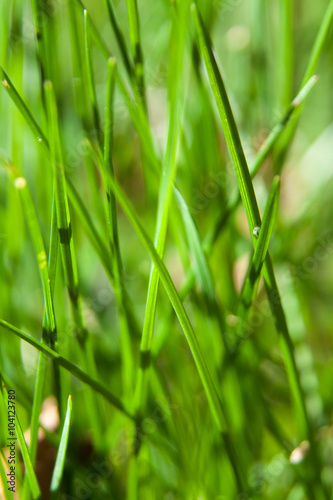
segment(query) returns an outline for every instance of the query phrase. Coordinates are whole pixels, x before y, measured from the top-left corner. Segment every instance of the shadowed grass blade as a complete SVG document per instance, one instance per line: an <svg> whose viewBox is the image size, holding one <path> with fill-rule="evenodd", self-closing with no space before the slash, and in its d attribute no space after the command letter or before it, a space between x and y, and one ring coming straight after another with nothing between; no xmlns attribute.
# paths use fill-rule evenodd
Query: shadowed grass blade
<svg viewBox="0 0 333 500"><path fill-rule="evenodd" d="M137 0L127 0L127 7L130 39L135 71L136 83L138 87L139 95L143 106L145 110L147 106L146 101L144 75L143 60L143 56L140 37L140 29L139 14L138 9Z"/></svg>
<svg viewBox="0 0 333 500"><path fill-rule="evenodd" d="M68 399L66 415L59 446L58 450L55 464L52 477L50 489L51 494L51 498L57 498L59 488L60 488L63 473L65 462L67 448L69 435L71 417L72 409L72 397L69 395Z"/></svg>

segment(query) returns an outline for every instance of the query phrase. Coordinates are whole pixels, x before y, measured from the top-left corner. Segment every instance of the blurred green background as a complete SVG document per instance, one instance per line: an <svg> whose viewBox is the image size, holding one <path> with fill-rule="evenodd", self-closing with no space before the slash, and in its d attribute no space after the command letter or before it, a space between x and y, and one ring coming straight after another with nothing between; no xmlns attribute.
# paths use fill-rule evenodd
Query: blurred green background
<svg viewBox="0 0 333 500"><path fill-rule="evenodd" d="M307 473L306 457L295 465L289 454L301 444L279 344L262 283L253 310L258 319L250 339L243 342L235 362L240 384L231 391L219 359L223 339L210 336L209 314L202 289L197 283L184 302L209 364L217 364L219 390L232 409L234 401L241 401L243 414L232 414L232 432L244 438L244 446L238 449L253 495L235 493L231 470L211 418L204 392L185 339L161 285L153 341L154 358L146 414L146 432L152 439L144 439L138 459L138 492L130 492L133 430L126 419L99 398L104 442L98 445L86 416L83 385L72 378L73 419L61 498L198 499L251 498L300 500L309 496L302 484ZM281 162L279 141L253 182L262 213L274 173L282 171L279 213L270 248L291 335L310 417L314 425L323 465L321 479L328 492L333 489L332 364L333 232L332 176L333 154L333 52L331 29L316 69L320 79L305 102L291 147ZM329 1L222 0L197 2L209 29L249 163L297 94ZM177 158L177 185L189 207L202 240L227 202L237 185L205 71L199 64L192 21L188 14L182 73L182 132ZM56 91L66 172L78 190L98 230L106 241L101 182L82 138L95 136L87 90L84 51L83 12L74 0L78 42L74 47L67 1L55 0L45 3L44 27L48 34L49 72ZM35 257L19 199L4 166L0 169L0 317L39 339L43 314L43 295ZM99 378L114 394L121 396L120 322L114 292L73 208L71 212L83 312L92 339ZM175 12L171 1L138 1L150 128L159 158L164 158L168 125L171 29ZM30 2L19 0L1 0L0 61L39 124L45 128L34 24ZM28 181L46 245L49 237L52 196L52 171L18 111L2 88L0 95L0 153L19 167ZM157 212L158 176L151 171L151 191L147 192L143 173L144 163L149 163L120 91L116 88L113 160L116 176L136 209L149 235L153 238ZM209 258L218 300L228 329L235 319L238 297L252 251L252 247L243 207L239 206L220 235ZM18 412L24 430L29 429L38 352L7 333L1 331L0 346L3 371L17 393ZM124 214L118 209L119 238L125 273L125 286L133 302L140 330L143 322L151 261ZM176 202L172 203L165 261L178 291L194 261ZM55 290L55 310L61 350L73 362L79 362L73 337L69 303L59 262ZM116 57L119 71L130 86L104 2L87 0L83 3L111 53ZM99 108L104 115L107 61L93 43L93 68ZM130 51L126 1L113 2L121 28ZM87 477L104 461L112 468L87 485ZM132 331L132 346L137 370L140 336ZM49 365L44 398L53 393L52 369ZM247 341L254 346L256 357L247 355ZM56 447L50 435L45 455ZM288 20L288 4L293 12Z"/></svg>

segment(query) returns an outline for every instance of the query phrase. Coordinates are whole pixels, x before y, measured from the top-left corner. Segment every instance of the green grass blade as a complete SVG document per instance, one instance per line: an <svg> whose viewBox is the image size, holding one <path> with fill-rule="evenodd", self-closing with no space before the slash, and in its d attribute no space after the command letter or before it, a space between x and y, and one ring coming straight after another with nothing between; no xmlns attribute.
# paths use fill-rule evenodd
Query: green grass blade
<svg viewBox="0 0 333 500"><path fill-rule="evenodd" d="M231 155L236 173L239 187L246 213L254 247L257 242L253 230L261 225L260 215L251 178L235 121L226 92L224 84L211 48L211 43L197 8L195 4L192 4L192 12L200 47L219 112L230 155ZM309 420L307 409L294 354L294 348L290 336L278 289L272 263L268 252L267 254L263 274L266 288L276 329L279 335L287 373L291 390L294 398L296 415L300 426L301 435L308 438L313 445L313 438L312 427ZM317 470L317 459L313 454L313 461ZM316 453L314 444L311 452Z"/></svg>
<svg viewBox="0 0 333 500"><path fill-rule="evenodd" d="M133 372L134 362L131 343L130 332L130 321L127 315L124 290L124 274L119 241L117 215L116 201L107 176L103 176L106 196L106 213L109 241L111 252L113 256L114 288L120 316L121 334L122 368L122 375L125 393L130 396L133 386ZM108 62L107 90L105 108L104 153L104 160L109 172L112 177L114 177L114 172L112 159L113 141L114 117L114 99L115 83L116 65L115 60L111 58Z"/></svg>
<svg viewBox="0 0 333 500"><path fill-rule="evenodd" d="M84 371L59 354L29 335L5 321L0 319L0 326L11 333L28 343L51 359L54 359L60 366L64 368L79 380L93 389L100 394L116 408L125 415L132 419L135 419L126 408L123 403L106 388L96 380L94 379Z"/></svg>
<svg viewBox="0 0 333 500"><path fill-rule="evenodd" d="M197 281L207 297L210 303L215 302L215 293L213 281L206 254L205 254L198 231L187 205L180 192L175 187L174 190L176 198L182 217L188 241L193 253L194 274L195 274Z"/></svg>
<svg viewBox="0 0 333 500"><path fill-rule="evenodd" d="M63 472L64 468L69 436L71 418L72 408L72 397L69 395L68 399L66 415L61 437L60 444L58 450L50 487L51 497L57 498L59 488L60 488Z"/></svg>
<svg viewBox="0 0 333 500"><path fill-rule="evenodd" d="M143 56L140 37L140 29L139 14L138 9L137 0L127 0L127 7L130 39L135 71L136 82L141 100L144 108L146 109L146 101L145 88L144 77Z"/></svg>
<svg viewBox="0 0 333 500"><path fill-rule="evenodd" d="M28 448L27 447L23 433L20 423L20 421L15 408L15 431L20 448L22 455L26 471L26 475L29 482L31 493L34 500L41 499L41 493L38 482L31 460ZM8 407L7 403L8 399L8 393L6 388L3 384L2 389L2 393L5 405L8 413Z"/></svg>
<svg viewBox="0 0 333 500"><path fill-rule="evenodd" d="M225 439L227 452L234 471L239 490L244 492L242 474L239 470L237 460L235 460L234 453L227 430L227 426L220 398L203 355L196 335L168 271L157 251L153 243L147 234L141 222L124 193L116 181L106 170L104 163L95 152L95 158L97 162L104 174L108 175L110 184L117 200L149 254L152 260L171 302L187 340L207 397L215 423Z"/></svg>
<svg viewBox="0 0 333 500"><path fill-rule="evenodd" d="M100 118L98 108L96 92L93 74L93 68L91 50L90 32L87 12L88 11L84 10L84 19L85 41L85 54L87 70L87 74L88 86L90 102L92 108L93 120L94 126L96 131L100 131Z"/></svg>
<svg viewBox="0 0 333 500"><path fill-rule="evenodd" d="M129 58L125 40L125 38L120 28L112 2L112 0L104 0L104 3L108 12L109 17L111 25L115 35L122 58L124 65L129 76L133 77L134 72Z"/></svg>
<svg viewBox="0 0 333 500"><path fill-rule="evenodd" d="M30 128L38 143L48 144L47 140L45 136L34 118L26 105L17 91L9 77L2 67L0 65L0 77L2 81L3 86L17 107L20 111L26 122Z"/></svg>
<svg viewBox="0 0 333 500"><path fill-rule="evenodd" d="M241 321L244 321L249 310L255 298L257 291L262 268L266 258L269 244L275 223L279 201L280 183L280 179L277 175L273 181L272 185L266 205L261 227L259 230L259 235L257 244L241 293L237 314Z"/></svg>
<svg viewBox="0 0 333 500"><path fill-rule="evenodd" d="M4 466L4 463L6 463L6 460L2 450L0 452L0 480L3 487L4 496L4 500L13 500L14 498L13 493L10 491L5 486L7 482L8 479L6 470Z"/></svg>
<svg viewBox="0 0 333 500"><path fill-rule="evenodd" d="M188 10L188 1L182 5L179 15L174 21L173 28L171 57L173 80L169 82L169 125L166 150L160 184L154 242L159 256L163 257L167 232L169 213L177 167L176 158L178 144L180 136L182 88L181 84L183 57L183 48L185 40L185 21ZM159 274L154 264L151 269L146 305L145 317L140 347L140 366L136 391L135 404L139 413L145 404L146 379L150 361L150 354L156 310L159 281Z"/></svg>

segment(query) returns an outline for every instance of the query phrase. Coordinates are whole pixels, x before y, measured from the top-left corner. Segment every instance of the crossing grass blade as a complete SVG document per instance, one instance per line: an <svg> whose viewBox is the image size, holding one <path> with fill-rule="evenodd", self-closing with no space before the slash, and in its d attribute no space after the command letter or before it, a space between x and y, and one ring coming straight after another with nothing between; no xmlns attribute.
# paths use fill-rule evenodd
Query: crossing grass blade
<svg viewBox="0 0 333 500"><path fill-rule="evenodd" d="M233 446L228 433L228 429L221 401L211 376L210 371L203 356L197 337L175 287L168 271L152 241L147 234L141 222L126 196L116 181L106 169L104 162L98 155L98 153L92 149L93 154L96 162L99 166L104 175L108 175L110 185L118 202L150 256L171 302L179 321L189 346L205 391L215 423L224 440L227 454L233 469L238 490L242 492L246 491L242 472L239 470L239 466Z"/></svg>
<svg viewBox="0 0 333 500"><path fill-rule="evenodd" d="M68 398L66 415L59 446L58 450L57 455L50 486L51 498L57 498L59 491L63 474L68 443L72 410L72 398L70 395Z"/></svg>
<svg viewBox="0 0 333 500"><path fill-rule="evenodd" d="M241 195L245 210L254 247L256 249L257 241L253 232L256 227L261 227L261 220L253 185L236 124L222 78L217 65L211 46L211 42L196 5L192 3L192 13L202 55L219 112L226 141L235 169ZM276 329L280 337L281 347L291 390L294 398L296 415L299 423L301 436L308 438L312 445L312 460L317 472L317 482L320 475L318 466L312 427L309 418L298 370L295 359L293 344L291 340L274 273L272 262L268 253L264 264L263 273L266 288Z"/></svg>
<svg viewBox="0 0 333 500"><path fill-rule="evenodd" d="M22 455L23 461L25 466L27 479L28 479L31 492L33 499L37 500L41 498L41 493L37 478L32 464L28 448L27 447L23 433L18 415L15 408L15 431ZM2 384L1 390L4 402L8 414L8 406L7 402L9 402L6 386Z"/></svg>
<svg viewBox="0 0 333 500"><path fill-rule="evenodd" d="M276 176L273 181L262 220L262 227L257 229L259 230L258 242L243 285L238 307L237 314L241 322L245 321L247 315L255 298L257 291L261 274L262 267L266 258L269 244L275 223L277 214L280 188L280 177Z"/></svg>
<svg viewBox="0 0 333 500"><path fill-rule="evenodd" d="M65 369L76 378L91 388L96 392L101 395L117 409L126 416L133 420L134 418L126 408L124 404L105 387L84 371L59 354L26 333L5 321L0 318L0 327L8 331L31 345L49 358L54 360L57 364Z"/></svg>

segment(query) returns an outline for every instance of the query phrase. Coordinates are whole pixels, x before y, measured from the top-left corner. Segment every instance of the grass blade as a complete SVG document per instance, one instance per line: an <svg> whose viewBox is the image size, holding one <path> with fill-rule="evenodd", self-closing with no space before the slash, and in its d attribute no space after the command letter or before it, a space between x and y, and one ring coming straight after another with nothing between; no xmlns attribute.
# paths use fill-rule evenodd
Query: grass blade
<svg viewBox="0 0 333 500"><path fill-rule="evenodd" d="M23 433L17 413L15 411L15 432L18 440L24 463L26 471L26 475L29 482L30 489L34 500L37 500L41 498L41 493L38 482L31 460L30 456L29 451L26 444ZM8 399L8 393L6 387L2 383L2 394L5 405L8 413L8 407L7 403Z"/></svg>
<svg viewBox="0 0 333 500"><path fill-rule="evenodd" d="M256 227L261 227L261 220L252 182L235 121L226 92L224 84L211 48L211 43L196 5L192 3L192 12L202 54L219 112L228 148L233 161L242 198L246 213L254 247L256 247L256 238L253 232ZM294 354L294 348L290 336L278 289L272 263L268 252L263 272L267 294L270 302L272 313L277 331L279 335L287 373L291 390L294 398L296 414L300 427L301 435L308 438L312 445L313 461L317 472L318 467L314 444L312 427L309 420L307 409Z"/></svg>
<svg viewBox="0 0 333 500"><path fill-rule="evenodd" d="M68 399L66 415L61 437L60 444L58 450L50 487L51 497L57 498L59 488L60 488L63 473L68 442L72 409L72 397L70 395Z"/></svg>
<svg viewBox="0 0 333 500"><path fill-rule="evenodd" d="M0 319L0 326L11 333L28 343L44 354L49 358L54 359L58 365L64 368L79 380L87 385L103 396L108 401L117 409L125 415L134 420L134 418L119 399L115 396L106 388L96 380L91 377L87 373L53 350L19 329L5 321Z"/></svg>
<svg viewBox="0 0 333 500"><path fill-rule="evenodd" d="M149 254L152 260L171 302L187 340L205 391L215 423L225 440L226 449L233 468L238 488L240 491L244 491L243 478L234 455L234 451L228 435L227 425L223 411L222 404L203 355L196 335L168 271L165 265L161 259L153 243L147 234L141 222L124 193L116 181L107 171L102 158L101 160L95 152L94 156L97 162L104 174L108 175L110 184L117 200Z"/></svg>
<svg viewBox="0 0 333 500"><path fill-rule="evenodd" d="M129 30L131 45L132 53L134 61L136 83L138 87L139 95L141 99L144 109L147 109L144 78L143 56L140 37L140 26L138 8L137 4L137 0L127 0L127 10L128 14Z"/></svg>
<svg viewBox="0 0 333 500"><path fill-rule="evenodd" d="M277 212L279 199L280 185L280 180L279 176L276 176L273 181L272 185L266 205L262 221L262 225L259 231L259 235L257 244L241 293L237 314L241 321L241 323L245 320L248 312L255 298L259 283L262 267L266 258L269 244L275 223Z"/></svg>

